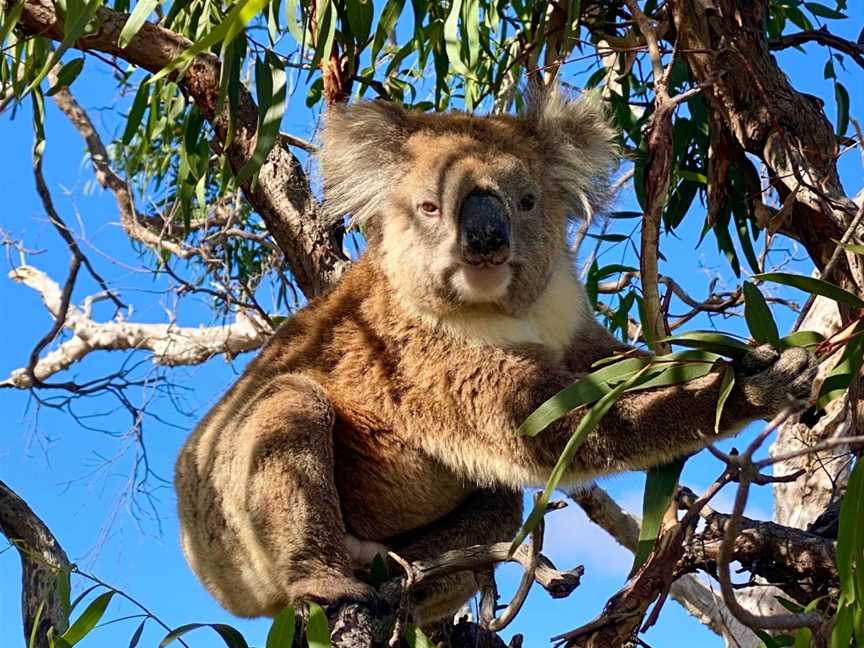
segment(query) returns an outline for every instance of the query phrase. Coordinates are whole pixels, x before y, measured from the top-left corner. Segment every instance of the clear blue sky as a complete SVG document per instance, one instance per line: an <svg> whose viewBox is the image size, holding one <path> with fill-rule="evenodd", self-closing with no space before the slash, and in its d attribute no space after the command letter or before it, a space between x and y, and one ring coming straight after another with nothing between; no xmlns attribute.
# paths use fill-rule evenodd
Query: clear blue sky
<svg viewBox="0 0 864 648"><path fill-rule="evenodd" d="M24 392L0 389L0 477L28 501L58 537L73 561L141 601L172 626L193 622L229 622L242 630L251 645L263 645L268 621L241 621L222 611L192 576L180 552L173 490L168 482L156 490L154 510L137 510L125 494L135 455L135 442L126 436L130 418L110 398L76 403L76 413L87 418L78 423L67 414L41 408ZM162 294L166 283L139 269L140 261L119 226L113 198L94 188L92 172L82 161L81 139L48 101L46 175L60 213L74 229L85 234L84 252L135 307L134 321L163 323L172 299ZM584 563L587 571L581 587L568 599L553 602L542 590L533 592L525 608L505 634L524 632L527 646L544 646L550 635L573 628L598 613L606 599L623 584L632 558L572 506L548 517L546 552L562 568ZM68 267L68 256L44 216L34 188L30 164L31 132L27 105L12 122L7 114L0 116L0 139L5 147L0 185L7 204L0 212L0 227L31 249L27 261L62 281ZM246 355L229 364L219 357L200 367L180 368L171 373L183 412L178 412L177 402L152 390L135 391L136 400L151 400L144 431L150 465L157 475L170 480L177 450L197 418L202 416L250 359ZM25 363L31 348L52 323L34 292L5 278L10 263L4 257L0 288L0 378ZM718 258L710 237L694 252L702 216L691 213L678 239L664 240L665 265L660 270L677 278L692 295L705 295L709 276L720 274L731 286L736 282L724 260ZM73 89L104 133L117 133L117 111L128 104L115 102L109 68L91 59ZM0 545L0 647L22 645L19 602L20 570L16 551ZM644 637L653 647L689 645L711 647L723 644L669 601L658 625ZM833 88L821 78L826 52L813 47L807 55L790 50L779 57L798 89L825 98L828 115L834 119ZM624 475L603 480L603 485L631 510L640 510L642 475ZM126 646L137 621L121 621L97 629L82 646ZM118 353L98 353L73 368L69 375L90 378L114 371L125 358ZM301 91L293 97L282 130L307 136L314 124ZM683 481L695 489L704 488L718 473L718 465L701 455L688 464ZM848 65L851 73L839 72L852 97L852 116L864 117L861 71ZM205 302L187 299L179 312L179 324L212 323L213 317ZM862 187L861 159L853 150L840 162L847 190L852 194ZM864 20L864 6L852 0L848 20L834 26L838 32L854 41ZM750 514L770 518L770 496L757 492ZM203 630L189 636L191 646L222 646L219 639ZM505 568L499 581L504 598L513 591L519 571ZM136 613L128 604L113 602L105 618L109 620ZM164 632L149 623L141 645L155 647ZM79 300L96 289L84 278L74 296ZM738 319L716 324L732 332L745 332ZM780 327L789 327L795 316L777 309ZM716 508L728 507L730 496L723 494ZM627 232L635 221L624 221L618 231ZM109 317L107 307L99 307L96 317ZM695 320L692 328L708 327L709 322ZM606 253L617 259L620 248ZM625 197L622 209L633 201ZM76 591L85 586L77 579Z"/></svg>

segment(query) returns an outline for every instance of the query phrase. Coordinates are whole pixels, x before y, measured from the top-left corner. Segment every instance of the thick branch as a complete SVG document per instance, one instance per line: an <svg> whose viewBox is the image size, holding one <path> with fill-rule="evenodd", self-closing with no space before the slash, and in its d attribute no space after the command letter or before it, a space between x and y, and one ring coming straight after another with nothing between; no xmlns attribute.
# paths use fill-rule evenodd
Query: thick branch
<svg viewBox="0 0 864 648"><path fill-rule="evenodd" d="M17 549L21 558L23 571L22 583L22 610L25 644L34 636L34 648L49 648L48 630L53 627L55 633L62 633L67 629L68 617L63 601L58 598L57 581L57 570L71 567L64 551L49 529L25 502L4 483L0 480L0 531Z"/></svg>
<svg viewBox="0 0 864 648"><path fill-rule="evenodd" d="M342 250L339 215L325 216L315 201L300 162L284 146L274 146L262 166L256 184L249 180L243 187L246 197L265 222L274 239L280 247L299 286L308 297L320 294L340 277L348 262ZM105 8L99 8L94 22L100 28L75 42L75 46L83 51L94 50L111 54L151 72L162 69L191 44L185 37L151 23L145 23L127 48L118 47L118 38L127 16ZM228 126L227 106L220 115L216 113L219 85L220 63L211 53L196 57L178 83L183 90L196 104L215 129L220 142L226 141ZM235 136L226 153L236 172L249 160L254 149L258 110L249 92L241 86ZM63 39L63 25L51 0L25 0L18 26L30 33L57 40Z"/></svg>
<svg viewBox="0 0 864 648"><path fill-rule="evenodd" d="M726 640L726 646L736 646L740 648L759 645L756 635L733 617L720 598L695 575L683 572L670 587L670 596L704 625ZM592 522L604 529L615 541L632 552L636 550L639 533L639 520L626 511L600 487L594 485L589 488L568 493L577 502Z"/></svg>
<svg viewBox="0 0 864 648"><path fill-rule="evenodd" d="M732 548L734 560L752 573L759 576L776 585L796 600L809 601L829 593L838 586L838 577L835 564L835 552L832 540L801 530L771 522L754 520L743 517L740 530ZM723 536L730 516L722 513L714 512L707 516L704 530L690 538L685 547L685 553L676 570L680 573L687 573L699 569L711 574L715 573Z"/></svg>

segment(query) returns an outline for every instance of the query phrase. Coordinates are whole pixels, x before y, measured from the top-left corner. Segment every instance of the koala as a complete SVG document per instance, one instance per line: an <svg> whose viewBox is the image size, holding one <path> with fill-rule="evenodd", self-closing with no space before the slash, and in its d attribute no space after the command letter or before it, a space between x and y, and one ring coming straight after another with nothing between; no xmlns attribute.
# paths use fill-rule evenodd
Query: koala
<svg viewBox="0 0 864 648"><path fill-rule="evenodd" d="M336 286L285 321L237 381L195 429L179 454L175 477L184 552L194 572L224 607L239 616L271 616L298 602L370 601L376 594L354 571L386 547L408 560L432 557L446 550L513 539L522 519L522 488L543 484L586 409L575 409L535 437L516 437L513 432L539 405L586 373L595 361L625 350L594 318L567 246L568 225L602 208L617 155L613 134L592 97L572 98L556 88L530 96L519 115L422 114L378 101L328 109L319 157L326 205L335 215L350 214L365 233L369 247ZM719 371L688 383L623 394L578 450L566 479L575 483L620 471L641 470L716 442L713 420L722 377ZM817 367L811 355L797 348L778 354L759 349L725 404L722 427L727 436L752 419L772 417L792 398L806 398ZM463 572L423 586L415 594L415 620L424 625L454 613L476 590L473 574Z"/></svg>

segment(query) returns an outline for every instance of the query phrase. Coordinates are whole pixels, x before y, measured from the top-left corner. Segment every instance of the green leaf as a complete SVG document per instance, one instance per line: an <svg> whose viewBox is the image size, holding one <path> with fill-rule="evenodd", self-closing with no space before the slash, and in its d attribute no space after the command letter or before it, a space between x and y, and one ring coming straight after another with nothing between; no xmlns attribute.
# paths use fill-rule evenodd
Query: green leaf
<svg viewBox="0 0 864 648"><path fill-rule="evenodd" d="M259 102L259 121L256 136L256 145L250 160L246 163L237 175L237 184L241 185L250 177L257 172L276 143L286 106L287 88L286 75L275 55L268 51L265 62L256 61L256 90Z"/></svg>
<svg viewBox="0 0 864 648"><path fill-rule="evenodd" d="M365 44L368 40L373 22L373 4L372 0L346 0L346 6L347 20L356 44Z"/></svg>
<svg viewBox="0 0 864 648"><path fill-rule="evenodd" d="M71 602L71 567L67 566L59 569L56 576L56 593L68 624L68 619L72 609Z"/></svg>
<svg viewBox="0 0 864 648"><path fill-rule="evenodd" d="M336 12L336 7L327 1L318 8L323 12L320 19L317 23L318 32L315 41L316 45L310 65L309 79L322 61L323 60L329 59L332 49L336 30L337 17Z"/></svg>
<svg viewBox="0 0 864 648"><path fill-rule="evenodd" d="M410 648L435 648L435 644L425 635L419 627L413 624L408 624L405 630L404 637Z"/></svg>
<svg viewBox="0 0 864 648"><path fill-rule="evenodd" d="M825 339L823 335L814 331L797 331L781 339L781 347L784 349L795 347L812 347L817 346L822 343Z"/></svg>
<svg viewBox="0 0 864 648"><path fill-rule="evenodd" d="M292 648L296 625L296 616L294 607L287 607L275 617L268 632L266 643L266 648Z"/></svg>
<svg viewBox="0 0 864 648"><path fill-rule="evenodd" d="M3 22L0 28L0 44L6 43L8 37L17 24L24 7L25 0L20 0L10 7L6 5L3 12Z"/></svg>
<svg viewBox="0 0 864 648"><path fill-rule="evenodd" d="M444 26L444 36L447 55L451 66L457 73L464 74L468 74L469 70L462 61L461 48L461 39L459 35L458 22L461 11L462 4L462 0L453 0L449 13Z"/></svg>
<svg viewBox="0 0 864 648"><path fill-rule="evenodd" d="M127 118L121 141L124 145L128 146L134 137L140 124L147 106L150 96L150 87L147 76L141 82L137 90Z"/></svg>
<svg viewBox="0 0 864 648"><path fill-rule="evenodd" d="M836 135L840 137L844 136L848 128L849 122L849 94L843 85L839 82L835 82L835 98L837 109L837 114Z"/></svg>
<svg viewBox="0 0 864 648"><path fill-rule="evenodd" d="M813 2L805 2L804 5L813 15L831 19L843 19L848 17L844 14L819 3Z"/></svg>
<svg viewBox="0 0 864 648"><path fill-rule="evenodd" d="M104 614L108 605L115 593L114 591L109 591L100 595L93 600L71 626L66 630L60 638L69 645L73 646L83 639L98 623Z"/></svg>
<svg viewBox="0 0 864 648"><path fill-rule="evenodd" d="M586 375L576 382L560 391L537 408L522 424L516 431L516 436L535 436L553 422L576 408L600 399L612 389L608 382L625 379L644 369L649 362L650 358L628 358L603 367Z"/></svg>
<svg viewBox="0 0 864 648"><path fill-rule="evenodd" d="M857 376L862 365L862 355L864 344L864 338L862 338L862 325L860 322L855 329L856 336L848 342L839 361L826 377L821 387L817 403L818 408L824 408L827 404L843 395L849 387L853 378Z"/></svg>
<svg viewBox="0 0 864 648"><path fill-rule="evenodd" d="M375 37L373 43L371 54L373 65L377 59L378 54L389 36L395 27L404 5L404 0L388 0L381 12Z"/></svg>
<svg viewBox="0 0 864 648"><path fill-rule="evenodd" d="M746 280L743 284L743 292L745 303L745 318L750 332L754 339L761 344L770 344L776 349L780 349L780 341L779 332L770 309L761 292L756 286Z"/></svg>
<svg viewBox="0 0 864 648"><path fill-rule="evenodd" d="M270 0L241 0L220 23L207 34L195 42L155 75L151 78L151 83L163 78L176 70L184 68L199 54L209 49L217 43L221 42L223 50L230 44L234 37L242 31L248 22L265 8Z"/></svg>
<svg viewBox="0 0 864 648"><path fill-rule="evenodd" d="M631 576L642 566L650 554L658 537L664 516L674 494L686 458L680 458L666 464L652 468L647 472L645 488L643 496L643 507L639 538L630 575Z"/></svg>
<svg viewBox="0 0 864 648"><path fill-rule="evenodd" d="M123 27L119 36L118 41L119 48L126 48L138 32L147 18L160 3L160 0L139 0Z"/></svg>
<svg viewBox="0 0 864 648"><path fill-rule="evenodd" d="M286 19L288 30L298 45L304 44L306 30L305 23L305 17L303 13L303 3L299 0L287 0L286 5Z"/></svg>
<svg viewBox="0 0 864 648"><path fill-rule="evenodd" d="M79 39L90 21L102 5L102 0L67 0L63 31L64 35L60 45L46 61L41 69L23 92L22 96L27 94L37 87L49 72L59 61L68 48Z"/></svg>
<svg viewBox="0 0 864 648"><path fill-rule="evenodd" d="M510 548L511 555L537 525L543 517L548 503L552 493L558 486L571 466L576 453L587 437L597 426L625 390L637 382L650 367L649 364L619 384L605 395L584 414L564 448L556 464L553 468L542 493L536 502L533 509L517 534Z"/></svg>
<svg viewBox="0 0 864 648"><path fill-rule="evenodd" d="M838 611L834 621L831 639L831 648L849 648L853 636L854 608L850 605L844 605L842 597L838 607Z"/></svg>
<svg viewBox="0 0 864 648"><path fill-rule="evenodd" d="M735 384L735 372L730 365L725 366L719 394L715 412L715 433L719 434L721 430L720 426L723 412L724 406Z"/></svg>
<svg viewBox="0 0 864 648"><path fill-rule="evenodd" d="M808 628L802 628L797 631L795 635L795 639L794 648L809 648L812 637L812 631Z"/></svg>
<svg viewBox="0 0 864 648"><path fill-rule="evenodd" d="M855 295L831 283L820 279L787 273L772 272L755 275L754 278L765 281L770 281L793 287L806 292L824 296L837 302L857 308L864 308L864 302Z"/></svg>
<svg viewBox="0 0 864 648"><path fill-rule="evenodd" d="M847 243L843 243L839 241L834 241L844 249L855 254L864 255L864 245L859 244Z"/></svg>
<svg viewBox="0 0 864 648"><path fill-rule="evenodd" d="M217 632L225 645L229 648L248 648L248 645L240 632L231 626L224 624L214 624L190 623L179 627L173 630L166 635L159 644L159 648L163 648L189 632L204 627L208 627Z"/></svg>
<svg viewBox="0 0 864 648"><path fill-rule="evenodd" d="M844 600L850 604L857 603L860 608L863 602L860 598L864 593L856 585L856 580L864 576L864 526L861 522L864 518L864 461L858 459L849 476L847 488L841 505L836 554L836 561L841 590Z"/></svg>
<svg viewBox="0 0 864 648"><path fill-rule="evenodd" d="M735 359L743 357L750 349L744 342L728 335L711 331L692 331L663 338L660 342L704 350Z"/></svg>
<svg viewBox="0 0 864 648"><path fill-rule="evenodd" d="M64 64L58 73L56 83L44 94L47 96L52 96L61 89L70 86L74 80L78 77L83 68L84 62L84 56L70 60Z"/></svg>
<svg viewBox="0 0 864 648"><path fill-rule="evenodd" d="M307 625L307 636L308 648L330 648L331 644L330 639L330 632L328 622L325 614L322 608L314 602L308 603L309 615Z"/></svg>
<svg viewBox="0 0 864 648"><path fill-rule="evenodd" d="M130 642L128 648L136 648L139 642L143 632L146 623L149 618L144 618L140 623L130 639Z"/></svg>

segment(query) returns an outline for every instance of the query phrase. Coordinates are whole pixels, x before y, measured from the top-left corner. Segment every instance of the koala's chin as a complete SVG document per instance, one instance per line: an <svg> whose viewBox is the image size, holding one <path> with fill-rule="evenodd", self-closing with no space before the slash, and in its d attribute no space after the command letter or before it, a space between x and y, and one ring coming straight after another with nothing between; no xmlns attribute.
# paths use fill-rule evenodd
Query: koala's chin
<svg viewBox="0 0 864 648"><path fill-rule="evenodd" d="M485 303L497 301L506 295L512 279L512 271L508 263L494 266L479 266L461 265L453 275L451 280L454 290L466 303Z"/></svg>

